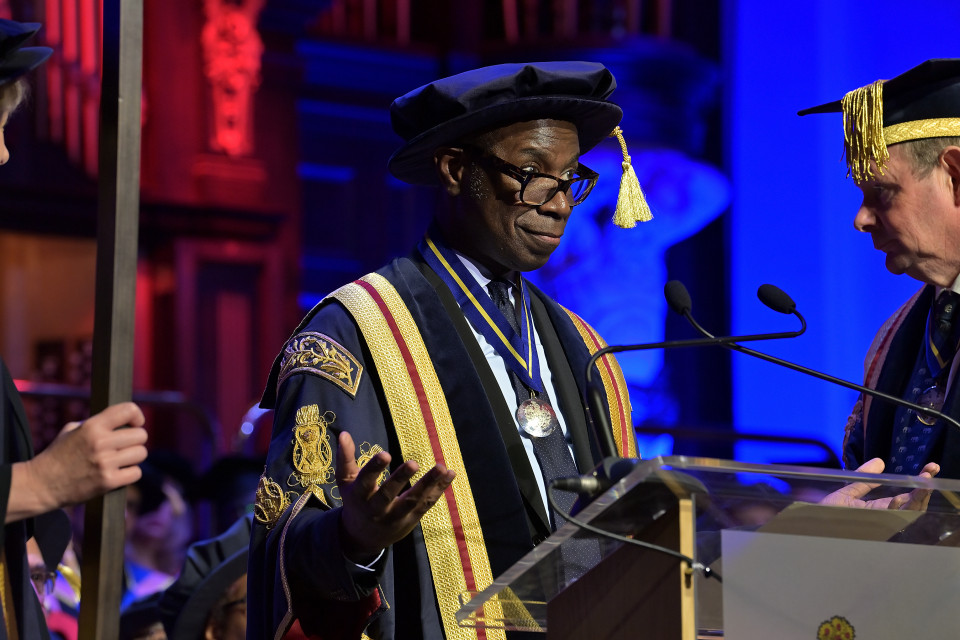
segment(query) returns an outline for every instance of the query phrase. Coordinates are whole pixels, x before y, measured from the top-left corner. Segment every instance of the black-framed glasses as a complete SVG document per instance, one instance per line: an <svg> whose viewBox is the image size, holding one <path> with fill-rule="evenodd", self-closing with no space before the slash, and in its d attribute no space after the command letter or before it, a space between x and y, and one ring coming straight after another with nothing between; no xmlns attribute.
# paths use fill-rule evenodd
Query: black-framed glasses
<svg viewBox="0 0 960 640"><path fill-rule="evenodd" d="M42 598L53 593L57 573L43 569L32 568L30 571L30 580L38 597Z"/></svg>
<svg viewBox="0 0 960 640"><path fill-rule="evenodd" d="M581 204L591 192L600 174L579 163L572 178L564 179L548 174L525 170L504 160L493 154L470 145L464 145L465 150L475 155L483 163L520 183L518 199L521 203L531 206L541 206L554 198L557 192L562 192L568 196L570 207Z"/></svg>

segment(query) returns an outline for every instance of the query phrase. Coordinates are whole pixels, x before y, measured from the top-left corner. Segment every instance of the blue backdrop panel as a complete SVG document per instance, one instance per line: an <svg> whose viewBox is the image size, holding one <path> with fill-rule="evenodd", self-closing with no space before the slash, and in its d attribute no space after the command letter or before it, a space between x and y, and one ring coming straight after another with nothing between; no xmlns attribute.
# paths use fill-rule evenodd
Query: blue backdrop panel
<svg viewBox="0 0 960 640"><path fill-rule="evenodd" d="M905 3L895 0L815 0L798 4L743 0L726 5L725 34L728 163L733 183L733 202L728 229L733 333L754 333L793 325L760 306L754 294L763 281L778 285L793 297L811 325L806 336L761 347L771 353L858 382L862 379L862 359L876 329L920 284L906 276L894 276L884 269L884 255L874 250L869 235L857 233L852 226L861 193L845 175L842 153L842 126L840 114L797 117L799 109L840 98L847 91L880 78L890 78L928 58L959 56L955 38L960 24L960 3L951 0ZM736 353L733 360L735 427L741 431L769 431L823 439L839 451L845 420L857 394ZM746 445L737 448L738 459L757 461L791 460L797 453L766 446Z"/></svg>

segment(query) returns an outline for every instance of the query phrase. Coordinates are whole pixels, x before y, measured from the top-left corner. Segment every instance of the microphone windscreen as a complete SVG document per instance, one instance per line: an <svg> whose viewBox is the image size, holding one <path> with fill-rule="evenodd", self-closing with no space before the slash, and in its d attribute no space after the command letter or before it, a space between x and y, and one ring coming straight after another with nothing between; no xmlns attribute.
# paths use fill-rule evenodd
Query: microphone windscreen
<svg viewBox="0 0 960 640"><path fill-rule="evenodd" d="M757 294L761 302L773 310L786 314L791 314L794 312L796 305L789 295L774 285L770 284L764 284L759 287Z"/></svg>
<svg viewBox="0 0 960 640"><path fill-rule="evenodd" d="M688 291L683 283L677 280L671 280L666 283L664 287L664 293L666 301L672 310L680 315L684 315L692 310L692 302Z"/></svg>

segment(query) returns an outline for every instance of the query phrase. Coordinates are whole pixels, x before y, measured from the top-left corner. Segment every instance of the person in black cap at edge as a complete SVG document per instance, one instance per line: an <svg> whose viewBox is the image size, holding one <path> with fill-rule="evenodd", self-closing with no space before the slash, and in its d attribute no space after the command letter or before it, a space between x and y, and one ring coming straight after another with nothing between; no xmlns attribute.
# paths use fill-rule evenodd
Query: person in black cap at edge
<svg viewBox="0 0 960 640"><path fill-rule="evenodd" d="M865 385L944 412L953 417L960 417L959 389L955 379L959 359L954 357L960 337L957 305L960 289L960 59L931 59L890 80L876 82L848 93L842 100L799 111L800 115L842 111L848 172L864 195L853 222L856 229L871 235L875 247L886 254L886 268L894 274L906 274L924 284L879 329L865 359ZM941 421L862 395L848 418L843 446L844 466L875 472L960 478L960 431Z"/></svg>
<svg viewBox="0 0 960 640"><path fill-rule="evenodd" d="M259 489L251 551L248 638L280 637L290 628L313 638L476 638L479 632L458 626L454 616L462 593L483 589L564 521L547 505L545 489L551 478L589 472L602 456L583 401L586 362L604 342L584 321L529 284L522 274L543 266L561 240L567 220L599 178L579 158L612 134L622 146L624 165L621 192L614 222L626 228L650 217L618 127L623 111L608 99L617 83L604 65L588 62L548 62L487 66L433 82L396 99L391 106L392 127L405 141L388 162L390 173L407 183L438 186L446 196L425 236L410 254L330 294L307 315L275 361L261 406L275 409L273 436ZM616 359L607 356L591 381L601 390L620 455L637 457L627 393ZM572 504L574 495L555 491L564 510ZM502 630L486 629L486 638L504 638ZM592 559L571 558L582 570Z"/></svg>
<svg viewBox="0 0 960 640"><path fill-rule="evenodd" d="M243 640L246 632L247 586L246 576L252 514L239 518L227 531L216 537L195 543L188 549L186 560L177 580L161 594L158 605L166 636L171 640Z"/></svg>
<svg viewBox="0 0 960 640"><path fill-rule="evenodd" d="M80 423L68 423L48 447L35 457L23 406L7 367L0 361L0 493L0 511L4 516L4 525L0 539L0 610L3 618L0 628L0 638L48 638L42 609L31 585L25 544L33 529L32 518L61 507L85 501L95 496L136 481L141 473L137 465L146 458L144 419L140 409L133 402L114 405ZM40 25L0 19L0 166L11 158L2 133L8 120L25 98L27 89L23 76L46 60L53 53L50 48L22 46L39 30Z"/></svg>
<svg viewBox="0 0 960 640"><path fill-rule="evenodd" d="M163 591L158 591L136 600L129 604L120 614L119 629L119 640L167 640L167 635L164 626L159 604Z"/></svg>

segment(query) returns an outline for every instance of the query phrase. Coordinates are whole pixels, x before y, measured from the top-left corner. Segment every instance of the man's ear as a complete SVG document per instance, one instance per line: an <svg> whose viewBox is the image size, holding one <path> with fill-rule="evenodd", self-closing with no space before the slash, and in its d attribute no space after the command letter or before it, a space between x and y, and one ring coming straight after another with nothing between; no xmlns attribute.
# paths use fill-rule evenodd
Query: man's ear
<svg viewBox="0 0 960 640"><path fill-rule="evenodd" d="M955 206L960 207L960 147L952 146L946 148L941 152L940 159L941 165L945 168L950 178L954 202Z"/></svg>
<svg viewBox="0 0 960 640"><path fill-rule="evenodd" d="M441 185L451 197L460 195L465 174L465 156L462 149L454 147L441 147L434 152L434 162Z"/></svg>

